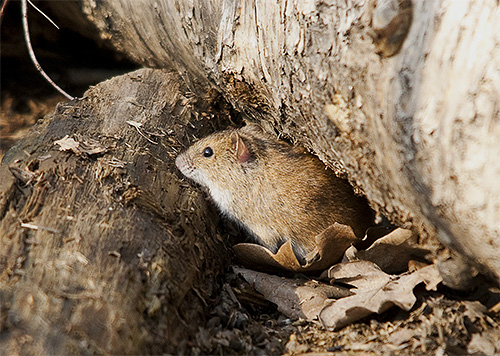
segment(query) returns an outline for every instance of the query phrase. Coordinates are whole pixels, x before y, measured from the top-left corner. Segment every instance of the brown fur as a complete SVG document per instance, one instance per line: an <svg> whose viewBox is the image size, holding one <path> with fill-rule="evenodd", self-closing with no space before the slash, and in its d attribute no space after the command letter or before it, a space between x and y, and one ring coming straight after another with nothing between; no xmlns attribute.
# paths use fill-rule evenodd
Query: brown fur
<svg viewBox="0 0 500 356"><path fill-rule="evenodd" d="M256 125L248 125L238 130L232 129L213 134L195 143L177 158L176 164L183 174L208 188L214 200L224 214L235 220L245 227L265 246L275 251L284 240L290 239L295 252L301 259L315 247L314 237L335 222L350 225L360 238L372 223L372 214L365 200L355 196L351 187L348 183L337 177L318 159L298 148L278 140L263 131ZM208 146L214 151L212 157L206 157L202 154ZM234 142L240 142L240 146L236 147Z"/></svg>

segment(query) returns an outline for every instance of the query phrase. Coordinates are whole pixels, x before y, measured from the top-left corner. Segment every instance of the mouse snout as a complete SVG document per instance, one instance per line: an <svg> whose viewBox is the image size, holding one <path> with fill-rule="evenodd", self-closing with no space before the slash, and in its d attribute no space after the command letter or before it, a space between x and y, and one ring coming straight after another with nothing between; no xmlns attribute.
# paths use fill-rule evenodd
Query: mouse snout
<svg viewBox="0 0 500 356"><path fill-rule="evenodd" d="M182 172L186 165L184 157L182 155L178 155L175 161L175 163L176 167Z"/></svg>
<svg viewBox="0 0 500 356"><path fill-rule="evenodd" d="M183 154L181 154L176 158L175 163L177 168L185 175L194 170L194 166L193 165L188 158Z"/></svg>

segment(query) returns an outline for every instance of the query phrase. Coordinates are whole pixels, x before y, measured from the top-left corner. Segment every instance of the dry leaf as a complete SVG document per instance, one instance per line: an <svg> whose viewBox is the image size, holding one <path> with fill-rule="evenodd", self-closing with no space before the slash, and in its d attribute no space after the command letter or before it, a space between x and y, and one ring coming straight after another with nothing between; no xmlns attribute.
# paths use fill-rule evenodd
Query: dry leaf
<svg viewBox="0 0 500 356"><path fill-rule="evenodd" d="M365 250L369 248L374 242L383 237L395 230L385 226L375 226L367 229L364 238L360 241L356 242L355 246L359 250Z"/></svg>
<svg viewBox="0 0 500 356"><path fill-rule="evenodd" d="M371 245L364 250L351 246L346 252L344 261L367 260L375 263L384 271L391 274L403 272L407 270L409 261L416 258L422 258L430 252L418 246L418 235L410 230L398 228L384 236L377 239ZM382 231L377 231L379 237ZM370 228L367 233L369 237Z"/></svg>
<svg viewBox="0 0 500 356"><path fill-rule="evenodd" d="M301 318L311 320L316 319L324 305L325 301L330 300L329 298L341 298L352 294L347 288L332 286L314 281L296 278L292 279L281 277L243 268L233 267L234 272L239 274L249 283L253 284L258 292L264 295L265 298L277 305L278 309L287 316L293 318Z"/></svg>
<svg viewBox="0 0 500 356"><path fill-rule="evenodd" d="M103 153L108 150L97 141L92 139L86 140L82 143L75 140L67 135L61 139L53 142L60 146L58 150L65 151L71 151L79 156L83 153L89 155L94 155Z"/></svg>
<svg viewBox="0 0 500 356"><path fill-rule="evenodd" d="M289 240L283 244L275 254L263 246L251 243L241 243L233 246L236 255L243 265L250 268L267 271L288 270L298 272L306 272L323 270L340 261L346 249L353 243L358 240L349 226L335 223L323 232L315 237L317 248L309 257L309 261L306 265L301 265L294 254L291 243Z"/></svg>
<svg viewBox="0 0 500 356"><path fill-rule="evenodd" d="M394 305L409 311L416 301L413 290L416 285L422 282L434 286L441 280L436 265L431 265L414 272L397 276L387 274L381 270L374 264L368 261L357 261L337 265L332 267L328 275L336 281L341 281L353 285L357 288L354 295L335 301L331 301L321 311L319 318L324 326L333 329L339 329L372 313L381 313Z"/></svg>
<svg viewBox="0 0 500 356"><path fill-rule="evenodd" d="M66 151L70 150L76 153L79 153L78 149L79 145L79 143L72 138L71 138L67 135L61 139L53 142L61 147L58 149L62 151Z"/></svg>
<svg viewBox="0 0 500 356"><path fill-rule="evenodd" d="M413 290L416 285L422 282L432 286L436 285L440 278L438 271L435 265L425 267L417 271L399 276L389 275L380 270L374 263L367 261L355 261L357 262L341 263L334 266L329 270L330 277L335 281L349 284L356 287L350 290L317 282L283 278L242 268L234 268L236 273L241 274L247 282L254 284L256 290L263 294L265 298L277 305L279 310L289 317L294 318L305 318L311 321L318 320L327 328L339 329L372 313L380 313L395 305L405 310L410 310L416 300ZM331 300L332 296L342 299Z"/></svg>

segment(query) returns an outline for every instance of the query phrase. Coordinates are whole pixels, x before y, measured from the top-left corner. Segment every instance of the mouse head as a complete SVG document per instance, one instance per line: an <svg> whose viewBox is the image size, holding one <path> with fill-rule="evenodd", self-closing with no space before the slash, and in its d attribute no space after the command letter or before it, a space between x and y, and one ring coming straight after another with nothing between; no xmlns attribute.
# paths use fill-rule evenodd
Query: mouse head
<svg viewBox="0 0 500 356"><path fill-rule="evenodd" d="M255 158L248 146L249 140L242 135L240 130L232 129L215 133L198 141L177 157L176 162L177 167L185 176L210 189L232 189L236 185L245 184L245 177L248 166Z"/></svg>

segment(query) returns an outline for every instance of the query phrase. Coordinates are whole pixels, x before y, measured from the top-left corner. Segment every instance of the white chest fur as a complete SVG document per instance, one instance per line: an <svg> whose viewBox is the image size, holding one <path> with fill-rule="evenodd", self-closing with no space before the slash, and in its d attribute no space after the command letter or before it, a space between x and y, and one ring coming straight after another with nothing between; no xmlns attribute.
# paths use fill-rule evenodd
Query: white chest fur
<svg viewBox="0 0 500 356"><path fill-rule="evenodd" d="M232 199L232 193L228 190L224 189L220 189L220 188L213 184L212 184L210 188L210 194L217 205L222 212L231 216L235 215L232 208L233 205Z"/></svg>

